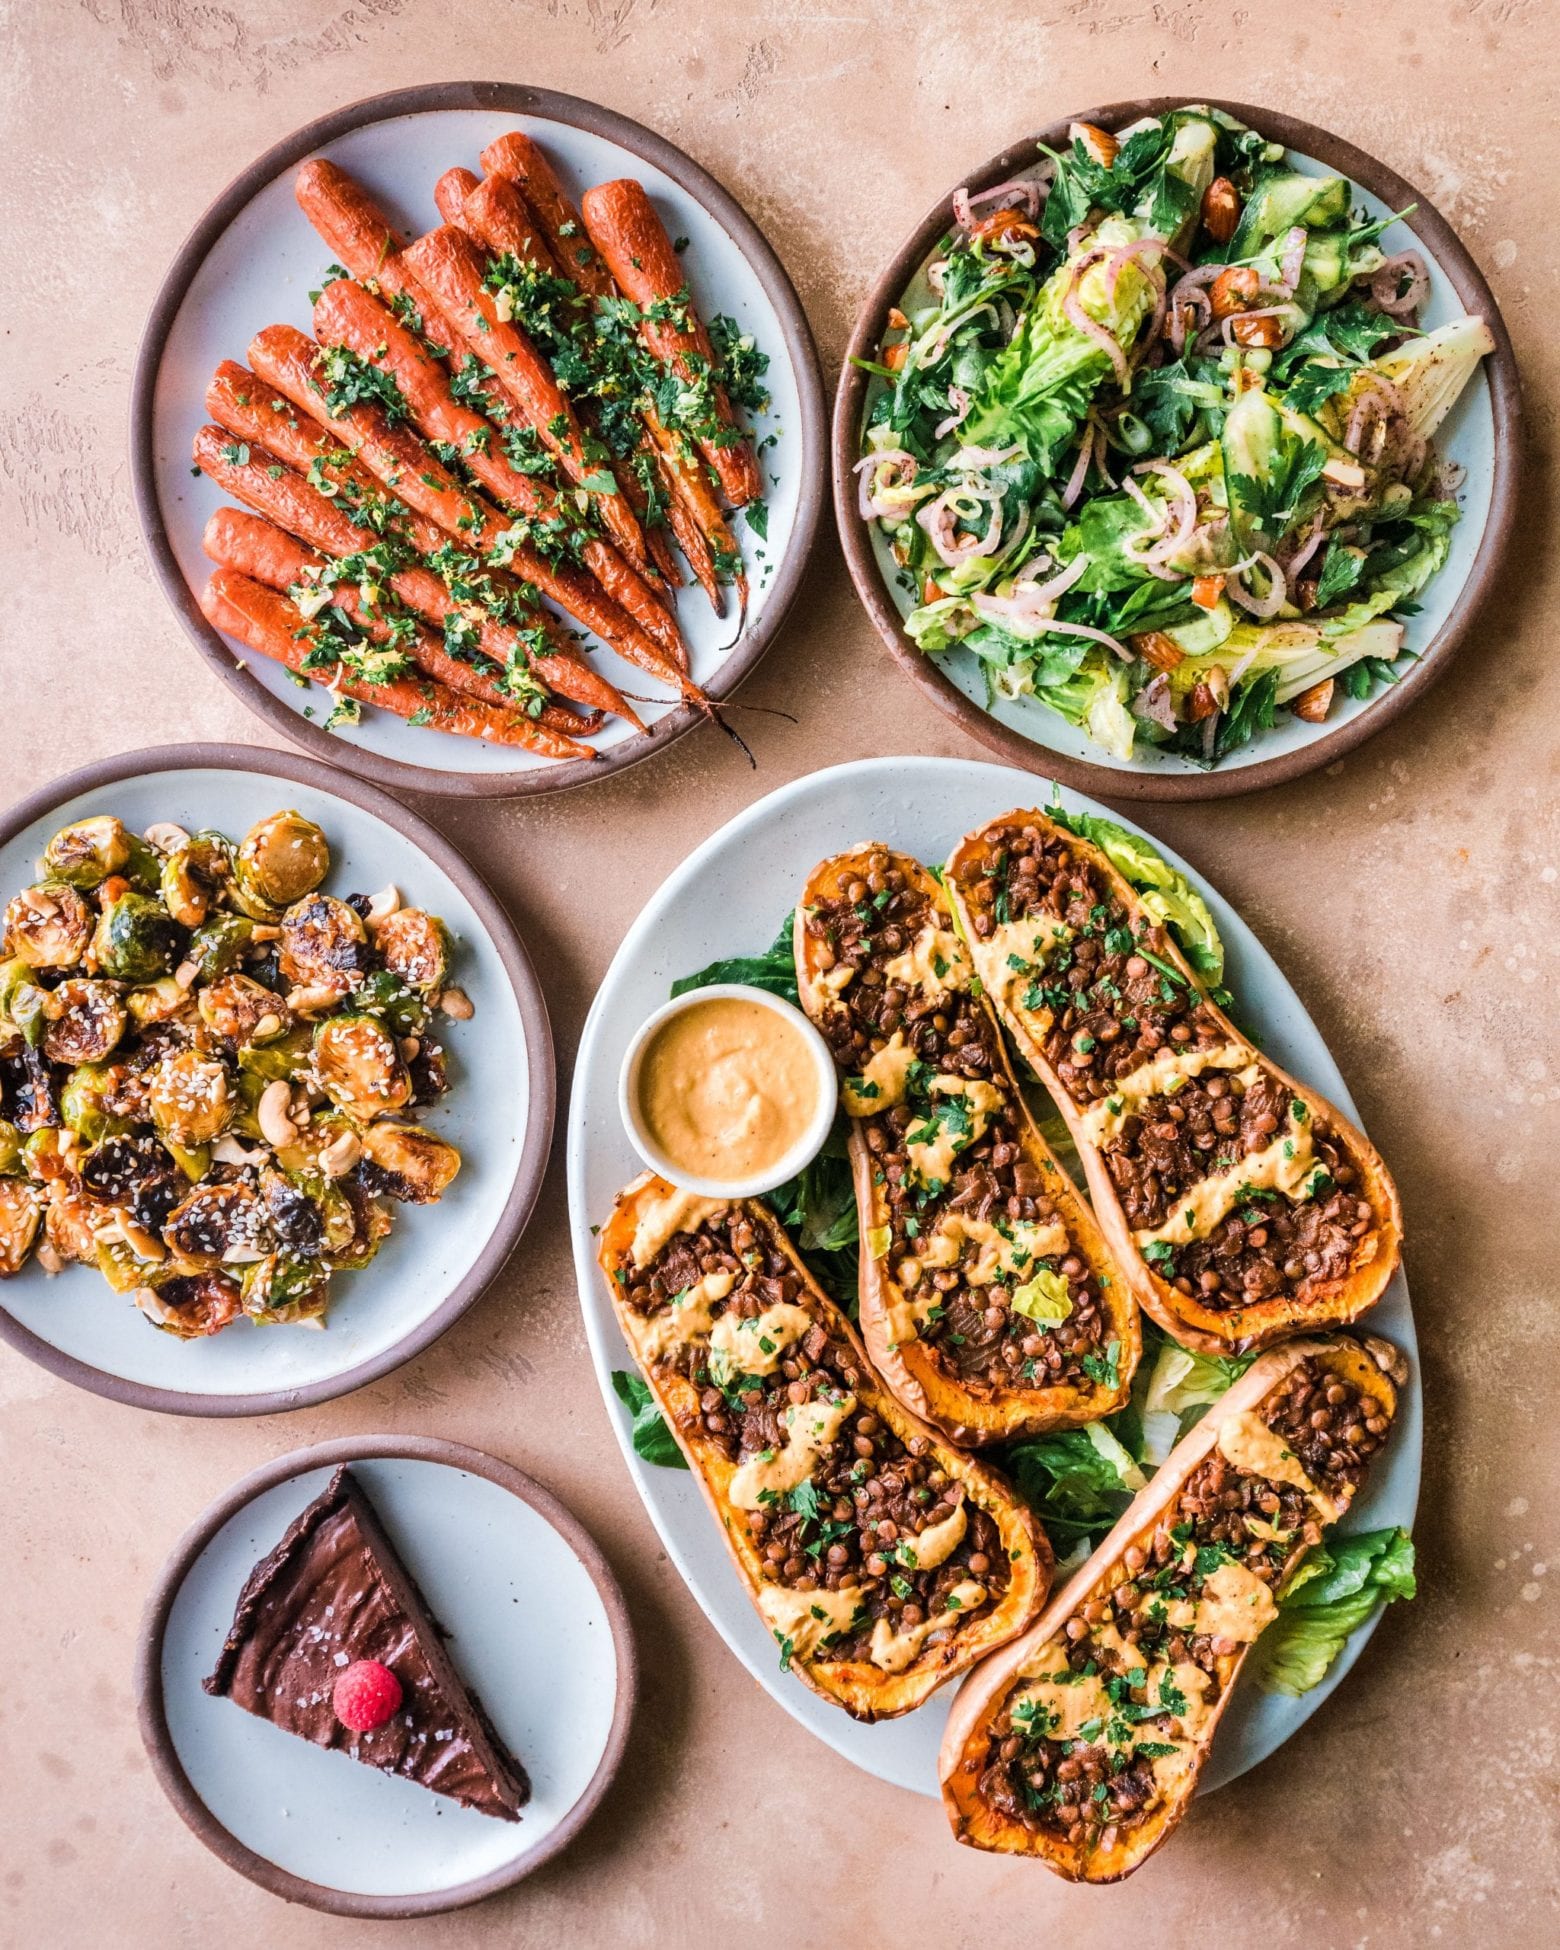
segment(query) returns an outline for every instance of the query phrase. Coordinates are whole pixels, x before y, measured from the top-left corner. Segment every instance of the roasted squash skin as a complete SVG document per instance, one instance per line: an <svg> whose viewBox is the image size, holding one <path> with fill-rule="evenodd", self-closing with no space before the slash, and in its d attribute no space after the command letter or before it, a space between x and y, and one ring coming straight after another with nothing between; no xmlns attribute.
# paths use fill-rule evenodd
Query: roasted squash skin
<svg viewBox="0 0 1560 1950"><path fill-rule="evenodd" d="M919 1298L928 1295L929 1240L961 1218L946 1194L932 1195L915 1215L916 1239L896 1237L888 1189L873 1146L886 1111L851 1094L864 1082L841 1060L845 1108L852 1113L850 1147L862 1239L860 1299L861 1330L874 1364L901 1402L963 1444L976 1445L1077 1426L1108 1414L1125 1402L1141 1350L1141 1326L1131 1286L1120 1274L1093 1215L1039 1132L1018 1088L995 1016L978 991L939 882L918 860L866 842L822 862L809 877L795 915L794 940L801 1004L833 1045L849 1011L835 980L832 948L808 928L809 916L876 870L900 875L909 894L925 900L924 922L902 959L925 964L920 986L912 984L905 1024L888 1037L873 1035L873 1046L927 1037L909 1018L934 996L971 1011L958 1034L979 1035L991 1059L978 1076L998 1093L993 1140L1017 1153L1049 1219L1034 1231L1001 1218L1003 1230L1027 1237L1037 1248L1020 1269L997 1272L1011 1284L969 1288L999 1297L1045 1266L1064 1294L1070 1282L1053 1271L1064 1261L1083 1268L1071 1278L1072 1292L1098 1303L1098 1330L1091 1349L1105 1369L1091 1377L1074 1357L1057 1372L1028 1373L1017 1363L1003 1382L964 1377L922 1337L923 1323L899 1274L908 1266ZM1043 1325L1010 1309L1003 1336L1045 1347L1057 1340ZM944 1069L954 1058L933 1030L930 1042L941 1058L919 1068ZM983 1133L953 1160L959 1168L983 1155ZM875 941L870 965L882 966L883 952ZM912 1155L914 1126L904 1156Z"/></svg>
<svg viewBox="0 0 1560 1950"><path fill-rule="evenodd" d="M1108 1884L1129 1874L1162 1844L1186 1811L1251 1643L1272 1613L1271 1595L1325 1525L1347 1510L1365 1466L1389 1433L1407 1363L1382 1339L1341 1336L1294 1340L1263 1355L1185 1437L1091 1557L1055 1595L1034 1627L977 1668L954 1701L938 1761L943 1799L956 1839L977 1849L1035 1857L1069 1881ZM1310 1510L1306 1524L1268 1543L1249 1541L1245 1550L1263 1554L1264 1581L1255 1577L1238 1551L1204 1572L1204 1551L1185 1527L1189 1513L1208 1509L1205 1469L1212 1461L1224 1483ZM1375 1446L1338 1473L1311 1469L1267 1425L1305 1411L1295 1391L1337 1384L1380 1426L1368 1439ZM1165 1577L1194 1587L1182 1645L1183 1663L1151 1642L1148 1656L1122 1641L1117 1626L1136 1607L1176 1604L1156 1586L1156 1549L1168 1554ZM1071 1764L1082 1805L1048 1812L1023 1798L1026 1777L1055 1792L1057 1756ZM1172 1697L1163 1715L1145 1718L1117 1675L1140 1668L1143 1704ZM1028 1745L1004 1761L1003 1745L1018 1732ZM1214 1636L1201 1616L1204 1601L1213 1604L1210 1620L1229 1636ZM1095 1813L1091 1768L1106 1786ZM1111 1799L1120 1782L1127 1802L1122 1813ZM1247 1523L1213 1505L1224 1525ZM1126 1611L1114 1608L1113 1595L1125 1587ZM1130 1724L1112 1721L1120 1699ZM1194 1634L1209 1664L1192 1657Z"/></svg>
<svg viewBox="0 0 1560 1950"><path fill-rule="evenodd" d="M809 1688L864 1722L895 1717L919 1707L934 1690L1022 1631L1042 1607L1051 1582L1052 1552L1032 1514L1004 1484L908 1412L875 1378L853 1326L814 1282L768 1208L756 1202L725 1203L695 1199L648 1173L622 1191L600 1238L598 1257L622 1332L717 1521L748 1594L785 1652L785 1662ZM760 1492L757 1511L741 1476L772 1461L774 1448L744 1458L739 1445L710 1434L700 1399L710 1386L711 1340L741 1335L742 1274L729 1308L723 1294L682 1296L714 1317L711 1328L686 1333L664 1353L672 1306L643 1311L630 1300L630 1280L652 1276L668 1250L686 1237L727 1240L740 1221L750 1228L755 1248L739 1259L761 1277L763 1265L783 1270L797 1317L759 1316L768 1359L794 1354L818 1382L811 1403L792 1411L782 1462L811 1410L848 1388L849 1407L837 1431L848 1453L852 1434L878 1419L878 1455L886 1454L882 1431L944 1478L938 1509L954 1484L964 1488L956 1530L962 1540L973 1510L991 1520L1007 1581L994 1602L965 1593L969 1608L938 1614L956 1622L937 1643L915 1637L875 1659L876 1641L847 1658L830 1656L828 1645L804 1643L808 1632L818 1636L806 1595L785 1584L754 1533L755 1515L764 1526L787 1507L787 1496ZM774 1621L789 1604L801 1613L792 1646ZM961 1552L956 1541L941 1561L951 1570L972 1556L967 1539ZM888 1582L866 1575L871 1597L888 1599ZM932 1576L900 1544L899 1565ZM979 1576L996 1583L990 1560ZM838 1600L839 1593L817 1592L817 1601Z"/></svg>
<svg viewBox="0 0 1560 1950"><path fill-rule="evenodd" d="M1063 829L1040 811L1021 808L962 839L947 862L945 883L977 967L1006 1029L1065 1117L1084 1164L1094 1212L1142 1307L1176 1340L1199 1351L1226 1354L1267 1347L1293 1334L1321 1331L1354 1321L1380 1299L1400 1260L1402 1213L1395 1185L1375 1147L1337 1108L1264 1055L1215 1003L1167 930L1156 925L1136 893L1099 848ZM1246 1264L1258 1284L1205 1305L1200 1274L1190 1294L1174 1285L1178 1253L1210 1254L1226 1240L1238 1256L1266 1213L1277 1211L1288 1222L1345 1194L1327 1173L1282 1193L1262 1188L1248 1217L1229 1209L1202 1234L1173 1244L1135 1233L1111 1170L1110 1151L1134 1116L1181 1115L1166 1104L1177 1088L1191 1098L1209 1085L1221 1091L1256 1088L1271 1095L1286 1119L1265 1152L1246 1149L1223 1174L1233 1192L1242 1167L1264 1161L1278 1181L1307 1172L1306 1161L1330 1157L1349 1175L1348 1195L1367 1216L1341 1256L1335 1227L1329 1262L1313 1274L1298 1256L1267 1274ZM1044 960L1033 982L1007 973L1017 913L1008 922L996 907L998 885L1011 898L1014 851L1037 843L1045 855L1089 876L1105 903L1123 909L1139 969L1138 987L1176 1000L1175 1034L1191 1033L1185 1047L1212 1060L1162 1093L1140 1096L1104 1091L1079 1098L1057 1070L1052 1011L1038 998L1047 985ZM1039 883L1051 892L1027 916L1050 927L1066 908L1082 920L1088 901L1063 898L1048 866ZM1092 992L1075 1048L1093 1050L1087 1033L1138 1006L1130 994L1096 1008ZM1166 1200L1170 1233L1184 1208L1187 1230L1193 1221L1192 1195L1218 1191L1216 1171ZM1109 918L1092 928L1085 918L1081 928L1059 927L1056 940L1070 952L1080 935L1111 939ZM1155 1052L1160 1063L1184 1053L1166 1043ZM1124 1114L1113 1135L1099 1119ZM1267 1245L1267 1233L1256 1233L1258 1252ZM1217 1291L1221 1275L1204 1268Z"/></svg>

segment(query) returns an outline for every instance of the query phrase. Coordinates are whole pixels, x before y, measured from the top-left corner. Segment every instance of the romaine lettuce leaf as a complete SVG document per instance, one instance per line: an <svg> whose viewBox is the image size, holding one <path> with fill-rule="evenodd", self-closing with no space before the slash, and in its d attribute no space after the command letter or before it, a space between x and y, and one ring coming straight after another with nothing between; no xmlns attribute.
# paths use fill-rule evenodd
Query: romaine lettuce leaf
<svg viewBox="0 0 1560 1950"><path fill-rule="evenodd" d="M1349 1638L1382 1604L1416 1596L1415 1549L1407 1531L1393 1527L1341 1537L1329 1537L1303 1559L1280 1598L1277 1617L1262 1638L1254 1661L1257 1680L1264 1690L1298 1696L1320 1685Z"/></svg>

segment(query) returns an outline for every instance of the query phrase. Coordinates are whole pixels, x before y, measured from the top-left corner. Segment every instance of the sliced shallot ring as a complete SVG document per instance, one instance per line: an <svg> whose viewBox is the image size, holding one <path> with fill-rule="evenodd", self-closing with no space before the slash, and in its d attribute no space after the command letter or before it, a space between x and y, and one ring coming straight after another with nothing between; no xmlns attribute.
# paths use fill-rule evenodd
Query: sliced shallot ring
<svg viewBox="0 0 1560 1950"><path fill-rule="evenodd" d="M1110 331L1091 317L1084 308L1079 293L1082 278L1096 265L1107 260L1109 254L1096 246L1079 259L1073 270L1063 298L1063 312L1074 328L1106 352L1123 391L1130 391L1131 369L1125 354Z"/></svg>
<svg viewBox="0 0 1560 1950"><path fill-rule="evenodd" d="M1278 563L1268 554L1258 551L1229 573L1226 586L1228 593L1238 606L1258 620L1269 620L1278 613L1287 599L1288 590L1286 578ZM1257 598L1247 587L1243 579L1244 571L1252 566L1262 566L1270 578L1270 587L1267 596Z"/></svg>

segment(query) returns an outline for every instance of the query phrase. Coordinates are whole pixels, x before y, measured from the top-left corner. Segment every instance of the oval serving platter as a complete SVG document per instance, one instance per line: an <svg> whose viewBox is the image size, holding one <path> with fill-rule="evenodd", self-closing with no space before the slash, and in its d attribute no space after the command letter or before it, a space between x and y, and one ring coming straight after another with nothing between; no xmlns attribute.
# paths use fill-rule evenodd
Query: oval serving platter
<svg viewBox="0 0 1560 1950"><path fill-rule="evenodd" d="M606 1219L616 1193L641 1168L619 1120L617 1081L623 1053L641 1021L666 997L672 981L720 956L760 952L772 939L813 864L841 847L870 836L939 864L963 832L1016 806L1047 803L1051 786L1028 772L957 758L894 757L861 761L812 774L770 794L714 834L660 886L630 928L601 985L582 1034L568 1119L567 1151L571 1226L582 1309L594 1364L628 1468L669 1555L727 1645L777 1702L828 1745L871 1774L918 1793L936 1795L938 1749L952 1691L946 1689L904 1720L858 1724L781 1672L776 1648L744 1591L703 1498L687 1472L646 1464L632 1450L628 1422L612 1391L612 1372L633 1365L601 1281L593 1229ZM1179 855L1158 849L1205 893L1227 951L1226 981L1267 1052L1353 1116L1352 1100L1321 1035L1273 959L1235 911ZM1303 1724L1341 1681L1369 1633L1353 1638L1321 1686L1299 1699L1262 1694L1244 1683L1221 1727L1203 1786L1223 1785L1267 1757ZM1418 1496L1422 1427L1418 1387L1409 1385L1394 1443L1350 1517L1350 1528L1411 1523ZM1406 1282L1400 1270L1367 1323L1402 1348L1417 1375L1417 1345ZM1064 789L1065 806L1104 813L1110 810Z"/></svg>
<svg viewBox="0 0 1560 1950"><path fill-rule="evenodd" d="M447 795L505 797L555 791L611 775L670 743L701 721L696 708L656 699L639 703L647 733L614 719L593 739L601 758L560 762L422 729L368 708L356 728L323 729L331 698L213 629L196 598L212 568L200 544L206 519L228 500L209 479L191 477L190 442L207 419L202 396L221 359L243 360L252 335L276 321L311 330L312 292L323 283L331 255L294 200L295 169L307 157L325 156L361 180L395 223L414 236L439 224L433 184L454 163L475 168L482 147L509 130L523 129L544 145L573 197L592 184L627 175L643 181L673 238L689 238L685 262L700 313L732 315L769 357L770 408L754 425L765 483L768 534L760 540L737 518L753 590L741 633L731 601L722 620L691 582L679 594L678 615L691 651L691 674L715 701L730 695L766 651L795 595L820 521L827 461L824 391L809 328L785 269L759 229L719 183L675 146L625 116L572 96L511 84L463 82L403 89L350 105L303 127L258 158L217 198L181 249L154 303L141 343L132 393L132 476L142 531L164 594L205 659L273 729L327 761L384 785ZM640 700L662 686L597 644L589 659L611 681Z"/></svg>
<svg viewBox="0 0 1560 1950"><path fill-rule="evenodd" d="M388 1373L431 1344L484 1291L520 1237L538 1193L550 1143L555 1095L554 1059L545 1002L525 948L494 896L453 847L388 796L303 757L242 746L195 745L148 749L101 762L40 789L0 819L0 885L9 893L35 879L35 864L51 834L74 818L111 811L137 832L160 819L239 835L266 814L293 807L322 826L333 853L326 891L341 895L395 884L405 901L440 914L456 939L455 975L474 1003L473 1019L441 1030L450 1060L451 1092L424 1120L462 1152L461 1174L438 1204L406 1208L370 1267L335 1282L324 1331L237 1321L211 1338L185 1343L157 1330L91 1268L72 1266L50 1279L34 1261L0 1285L0 1339L67 1380L135 1406L193 1415L265 1414L324 1402Z"/></svg>
<svg viewBox="0 0 1560 1950"><path fill-rule="evenodd" d="M1206 101L1285 145L1289 164L1304 173L1347 176L1369 216L1380 218L1414 207L1381 239L1384 251L1418 250L1433 282L1422 322L1431 328L1465 313L1484 317L1496 344L1437 436L1438 450L1465 470L1449 560L1428 585L1404 638L1415 658L1391 684L1365 699L1335 698L1329 721L1314 726L1282 710L1276 724L1208 770L1143 744L1129 762L1117 759L1033 697L988 702L983 666L962 648L932 657L918 650L901 626L912 605L879 525L865 522L858 511L855 473L867 411L884 383L853 363L876 358L891 306L910 311L933 301L924 272L951 227L950 189L917 225L874 287L855 324L835 401L832 437L835 517L852 579L869 616L900 667L947 715L1004 759L1115 799L1180 800L1231 797L1304 776L1350 752L1401 714L1444 672L1494 587L1515 520L1521 460L1520 392L1511 342L1489 283L1453 228L1425 196L1389 167L1340 137L1288 115L1238 102ZM1037 144L1065 149L1071 122L1086 121L1112 131L1185 105L1183 97L1155 97L1083 110L1006 149L963 179L972 194L1033 173L1042 158Z"/></svg>
<svg viewBox="0 0 1560 1950"><path fill-rule="evenodd" d="M353 1917L423 1916L463 1906L516 1883L564 1848L600 1803L623 1757L637 1689L636 1655L626 1606L610 1569L589 1534L550 1493L523 1472L481 1452L438 1439L384 1435L327 1442L277 1458L237 1483L207 1510L176 1545L147 1605L137 1655L136 1687L142 1736L158 1779L184 1821L228 1866L286 1900ZM452 1656L531 1782L518 1824L496 1819L305 1741L204 1692L246 1577L342 1464L348 1464L450 1643Z"/></svg>

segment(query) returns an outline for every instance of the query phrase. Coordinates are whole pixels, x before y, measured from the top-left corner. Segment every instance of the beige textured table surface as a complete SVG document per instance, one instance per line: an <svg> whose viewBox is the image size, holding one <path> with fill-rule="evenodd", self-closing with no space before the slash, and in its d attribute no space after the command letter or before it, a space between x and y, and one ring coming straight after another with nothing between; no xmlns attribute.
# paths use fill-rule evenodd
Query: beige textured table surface
<svg viewBox="0 0 1560 1950"><path fill-rule="evenodd" d="M1122 0L753 0L738 9L660 0L38 0L5 8L0 535L8 574L0 638L5 800L90 757L183 738L269 740L189 648L148 574L129 498L126 398L141 319L174 248L223 184L269 143L337 103L432 77L527 80L593 97L658 127L724 180L766 228L796 279L831 373L867 284L926 202L993 150L1066 109L1152 90L1265 101L1335 127L1426 186L1495 283L1525 372L1530 475L1508 604L1495 604L1449 679L1404 722L1327 775L1258 799L1146 815L1244 909L1320 1022L1402 1187L1429 1402L1419 1602L1390 1613L1347 1687L1277 1758L1195 1811L1171 1847L1122 1890L1087 1892L953 1846L937 1808L858 1774L783 1715L730 1657L664 1557L620 1461L586 1355L566 1241L561 1142L531 1231L495 1289L435 1349L387 1381L317 1411L244 1424L152 1418L78 1392L0 1349L0 1943L42 1950L89 1945L532 1945L1025 1944L1459 1945L1532 1946L1555 1941L1560 1459L1555 1261L1557 842L1553 435L1560 379L1555 242L1557 8L1522 0L1220 5ZM428 1431L485 1447L538 1473L593 1527L627 1589L646 1668L640 1713L621 1776L590 1828L563 1857L509 1895L448 1918L377 1928L292 1910L225 1870L183 1827L153 1782L134 1725L129 1674L141 1598L174 1537L228 1483L268 1457L320 1437L375 1430ZM976 755L892 670L857 607L829 533L788 627L745 695L801 719L747 718L759 771L708 731L618 781L544 805L421 807L487 870L549 975L563 1087L593 987L643 898L699 838L761 793L817 764L898 750Z"/></svg>

